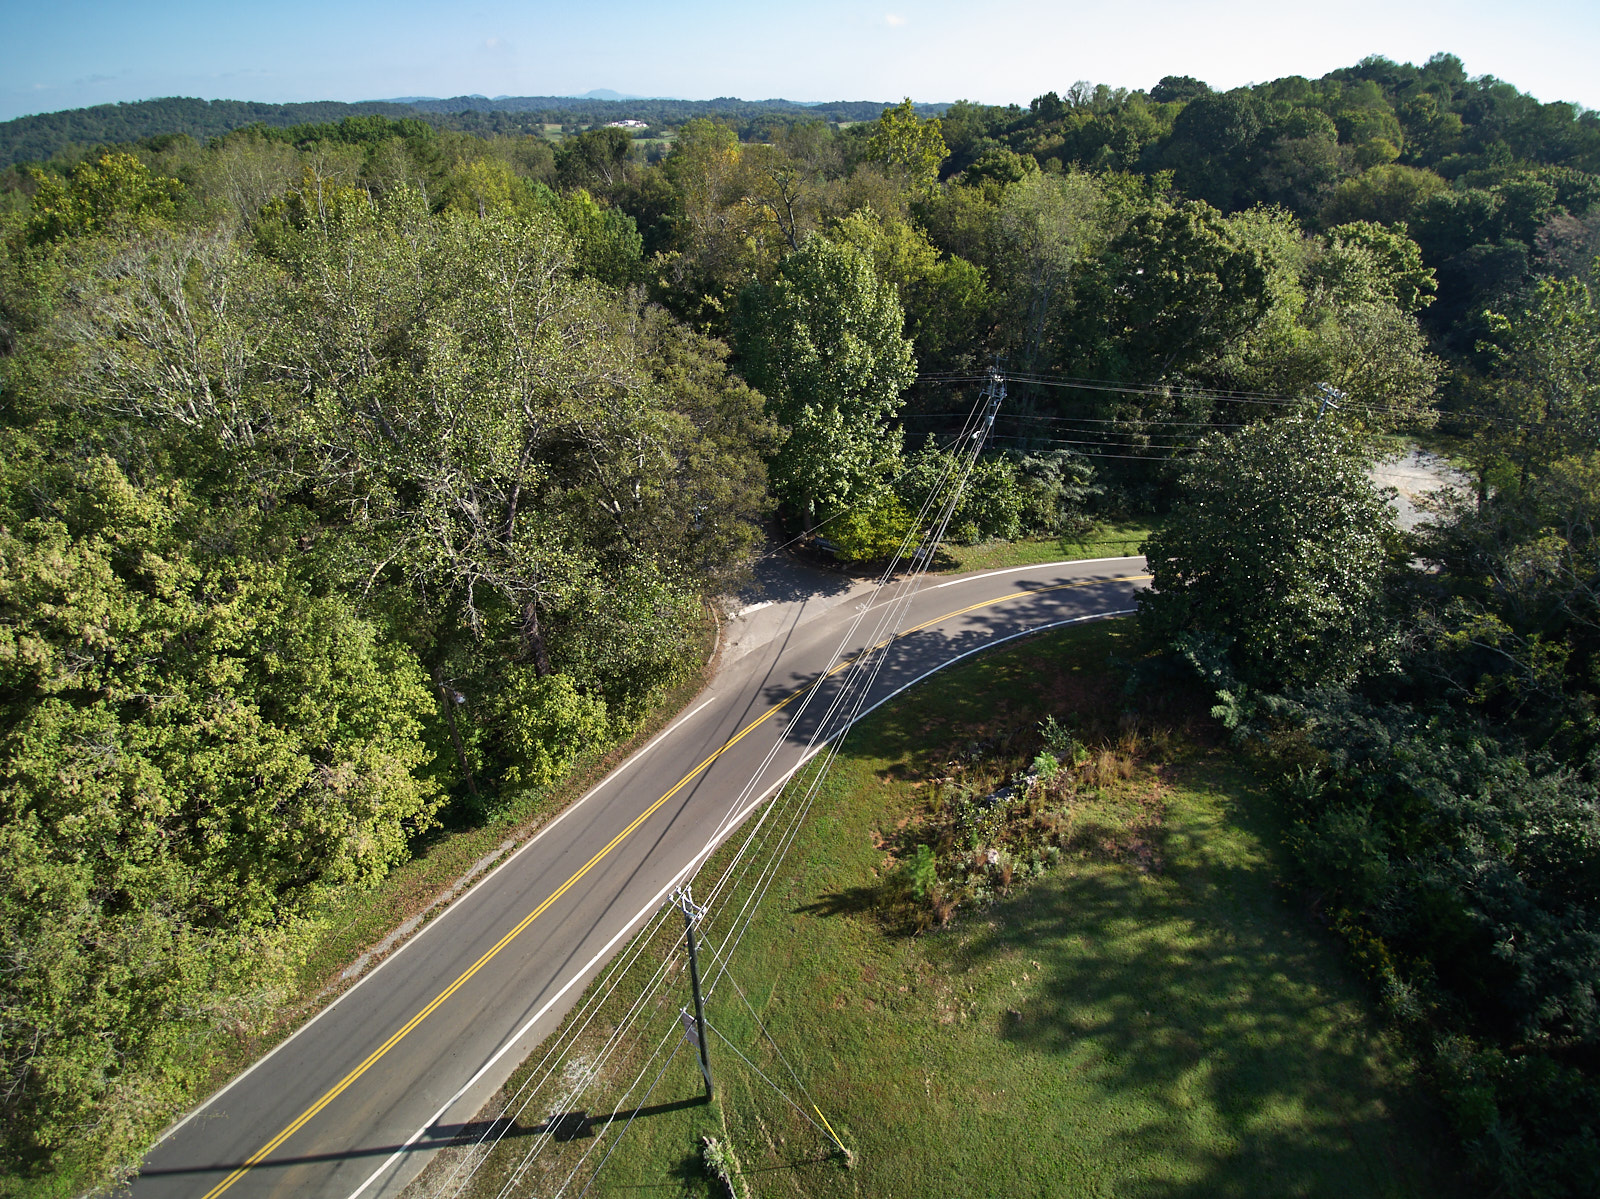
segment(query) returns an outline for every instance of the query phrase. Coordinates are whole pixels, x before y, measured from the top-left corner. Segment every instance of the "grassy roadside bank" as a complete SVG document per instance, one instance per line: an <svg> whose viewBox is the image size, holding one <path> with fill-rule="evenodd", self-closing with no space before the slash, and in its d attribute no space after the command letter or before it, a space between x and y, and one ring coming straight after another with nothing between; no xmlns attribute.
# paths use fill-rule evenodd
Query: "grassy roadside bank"
<svg viewBox="0 0 1600 1199"><path fill-rule="evenodd" d="M370 889L350 891L326 907L297 976L295 991L276 1006L271 1022L264 1027L223 1029L209 1046L209 1081L198 1093L208 1095L295 1031L315 1012L330 1003L485 876L508 855L670 723L709 682L718 630L709 609L698 626L689 669L682 683L659 697L634 734L616 745L583 753L568 776L525 804L507 808L482 826L436 832L411 858ZM390 940L390 936L415 919L416 925Z"/></svg>
<svg viewBox="0 0 1600 1199"><path fill-rule="evenodd" d="M707 1003L718 1100L703 1105L693 1056L677 1051L650 1092L630 1084L657 1071L649 1049L682 1040L674 1026L688 993L681 966L681 921L663 921L652 952L674 952L662 993L645 1005L638 1048L604 1052L636 992L621 986L563 1056L550 1091L531 1090L539 1076L526 1064L490 1111L507 1135L487 1158L464 1151L435 1163L413 1192L433 1195L455 1169L475 1168L468 1195L491 1195L516 1174L519 1193L553 1193L574 1169L579 1183L610 1152L589 1194L722 1195L701 1159L705 1136L734 1150L738 1192L764 1196L1266 1195L1427 1196L1454 1194L1441 1132L1429 1104L1371 1018L1362 985L1285 886L1276 813L1257 781L1181 703L1128 721L1109 660L1128 635L1119 621L1050 634L939 675L855 730L739 949L731 978ZM968 798L1008 778L1038 749L1037 723L1048 714L1069 726L1085 755L1054 800L1018 807L998 823ZM907 879L919 843L936 847L937 881L920 901ZM848 1165L807 1111L813 1100L852 1153ZM714 960L726 926L706 923L707 954ZM701 875L698 896L721 871L715 859ZM614 1152L612 1137L642 1105Z"/></svg>
<svg viewBox="0 0 1600 1199"><path fill-rule="evenodd" d="M557 814L579 798L677 717L710 680L717 634L715 619L706 611L697 632L690 667L682 683L658 697L635 733L616 745L582 754L570 774L526 804L509 807L481 826L443 832L427 843L413 859L391 873L379 886L368 892L351 894L324 915L325 928L301 972L301 984L308 996L339 986L341 971L408 919L421 912L470 869L488 856L491 860L472 878L474 883Z"/></svg>
<svg viewBox="0 0 1600 1199"><path fill-rule="evenodd" d="M1045 537L986 542L975 546L944 545L941 549L937 565L939 573L953 574L990 569L1001 569L1059 561L1131 556L1139 554L1141 545L1154 529L1150 523L1142 521L1104 522L1080 538Z"/></svg>

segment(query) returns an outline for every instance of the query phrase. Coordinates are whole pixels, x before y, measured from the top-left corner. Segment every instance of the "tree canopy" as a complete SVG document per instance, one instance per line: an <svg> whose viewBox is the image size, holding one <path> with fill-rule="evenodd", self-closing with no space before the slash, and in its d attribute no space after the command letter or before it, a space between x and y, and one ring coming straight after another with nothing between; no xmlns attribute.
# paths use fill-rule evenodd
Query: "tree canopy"
<svg viewBox="0 0 1600 1199"><path fill-rule="evenodd" d="M805 513L844 505L877 471L898 453L899 437L892 423L903 391L916 375L911 344L902 334L904 317L894 288L878 276L867 257L853 247L815 235L781 263L771 284L752 283L740 297L736 339L747 379L767 396L786 437L772 460L772 483L777 496Z"/></svg>

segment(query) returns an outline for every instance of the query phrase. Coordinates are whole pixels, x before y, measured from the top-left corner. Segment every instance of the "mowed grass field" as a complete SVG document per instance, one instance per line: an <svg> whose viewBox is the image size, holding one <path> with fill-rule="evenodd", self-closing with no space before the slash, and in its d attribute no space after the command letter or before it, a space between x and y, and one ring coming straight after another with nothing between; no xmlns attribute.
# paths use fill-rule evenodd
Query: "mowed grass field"
<svg viewBox="0 0 1600 1199"><path fill-rule="evenodd" d="M610 1115L565 1144L539 1137L565 1096L510 1108L510 1133L487 1160L454 1158L423 1175L417 1194L433 1194L448 1171L478 1161L470 1194L495 1195L535 1146L543 1150L510 1194L573 1194L695 1197L728 1193L701 1165L701 1137L714 1136L734 1149L741 1195L814 1197L1219 1196L1439 1196L1455 1194L1450 1146L1427 1098L1378 1028L1363 984L1317 927L1286 876L1272 801L1195 711L1194 696L1161 696L1135 718L1126 713L1114 657L1128 646L1127 622L1114 620L1042 636L938 675L855 729L733 959L731 975L707 1003L717 1100L704 1105L694 1056L680 1048L650 1091L628 1084L657 1074L647 1049L682 1042L673 1026L688 997L680 919L666 919L634 976L648 977L655 953L674 953L644 1047L600 1058L637 988L620 986L556 1073L569 1082L599 1064L601 1082L572 1106ZM1037 723L1048 713L1073 728L1089 752L1072 785L1018 814L1013 833L1036 838L1005 853L988 902L960 905L942 928L893 881L918 841L939 840L941 788L954 773L983 790L1038 751ZM940 886L953 896L956 858L981 859L947 837L940 841ZM707 959L725 944L726 921L706 925ZM816 1116L820 1113L851 1152L836 1153ZM713 860L696 885L704 896L723 863ZM498 1114L528 1075L526 1067L490 1114Z"/></svg>

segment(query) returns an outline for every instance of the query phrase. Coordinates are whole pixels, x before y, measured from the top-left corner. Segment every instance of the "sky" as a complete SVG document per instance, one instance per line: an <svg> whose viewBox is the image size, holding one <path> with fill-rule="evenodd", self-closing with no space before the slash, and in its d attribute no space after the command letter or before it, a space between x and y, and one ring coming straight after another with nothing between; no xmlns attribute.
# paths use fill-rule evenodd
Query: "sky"
<svg viewBox="0 0 1600 1199"><path fill-rule="evenodd" d="M1024 0L812 0L778 5L755 0L468 1L454 5L416 0L235 0L231 3L127 0L0 0L0 24L7 50L0 78L0 119L102 103L178 95L276 102L463 95L579 95L596 88L685 99L898 100L1020 103L1080 81L1146 89L1167 75L1193 75L1221 89L1293 74L1315 77L1373 54L1419 63L1438 50L1457 54L1471 75L1492 74L1545 101L1566 100L1600 110L1600 1L1534 0L1515 7L1504 0L1347 0L1342 5L1285 3L1281 0L1148 0L1133 4Z"/></svg>

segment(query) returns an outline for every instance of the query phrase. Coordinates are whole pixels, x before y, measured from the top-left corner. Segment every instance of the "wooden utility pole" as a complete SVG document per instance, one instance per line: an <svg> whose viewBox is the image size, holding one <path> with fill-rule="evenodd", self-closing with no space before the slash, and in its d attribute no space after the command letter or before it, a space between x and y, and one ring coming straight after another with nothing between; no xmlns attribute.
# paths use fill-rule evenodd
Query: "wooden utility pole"
<svg viewBox="0 0 1600 1199"><path fill-rule="evenodd" d="M699 1061L704 1080L706 1101L710 1101L713 1095L713 1083L709 1060L695 930L695 926L704 915L704 910L693 903L690 887L686 885L673 896L684 915L686 927L686 940L689 959L694 1013L692 1019L686 1011L681 1013L686 1031L698 1043Z"/></svg>

